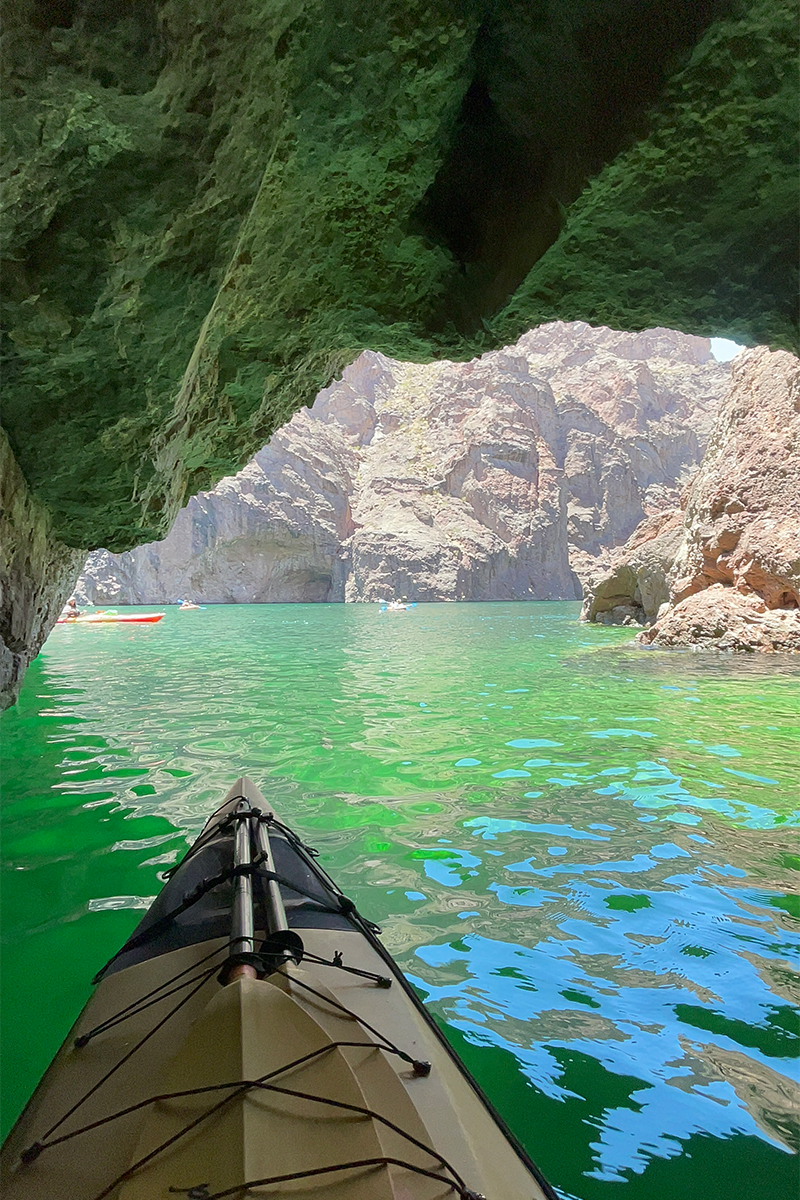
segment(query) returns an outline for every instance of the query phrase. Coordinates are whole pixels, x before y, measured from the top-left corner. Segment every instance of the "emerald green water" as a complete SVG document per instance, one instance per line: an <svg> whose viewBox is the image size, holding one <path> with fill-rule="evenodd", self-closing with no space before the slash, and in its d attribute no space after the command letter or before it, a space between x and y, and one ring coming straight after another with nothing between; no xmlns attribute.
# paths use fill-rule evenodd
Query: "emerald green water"
<svg viewBox="0 0 800 1200"><path fill-rule="evenodd" d="M239 773L249 773L283 815L322 852L324 864L366 915L382 923L385 940L499 1110L564 1197L639 1200L778 1200L797 1187L798 935L800 662L634 652L628 630L580 627L575 604L422 605L407 613L378 613L375 606L231 606L167 615L158 626L58 627L29 671L19 704L3 716L3 1128L11 1124L87 997L90 978L140 918L161 877Z"/></svg>

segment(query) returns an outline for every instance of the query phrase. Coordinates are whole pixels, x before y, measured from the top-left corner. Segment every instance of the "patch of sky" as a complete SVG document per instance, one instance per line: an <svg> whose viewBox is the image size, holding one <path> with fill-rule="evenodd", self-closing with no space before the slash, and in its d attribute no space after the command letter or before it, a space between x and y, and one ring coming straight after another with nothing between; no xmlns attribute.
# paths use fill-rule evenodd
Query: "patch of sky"
<svg viewBox="0 0 800 1200"><path fill-rule="evenodd" d="M731 360L745 348L745 347L730 339L722 338L710 338L710 347L713 357L719 362L727 362Z"/></svg>
<svg viewBox="0 0 800 1200"><path fill-rule="evenodd" d="M498 779L530 778L530 772L524 770L512 769L510 768L499 772L493 773L492 777Z"/></svg>

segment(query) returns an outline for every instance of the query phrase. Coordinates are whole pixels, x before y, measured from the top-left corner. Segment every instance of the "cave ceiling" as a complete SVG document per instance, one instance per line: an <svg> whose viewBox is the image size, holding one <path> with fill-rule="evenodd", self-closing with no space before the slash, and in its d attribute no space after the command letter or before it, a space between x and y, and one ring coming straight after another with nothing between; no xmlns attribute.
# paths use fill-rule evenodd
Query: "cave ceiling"
<svg viewBox="0 0 800 1200"><path fill-rule="evenodd" d="M5 22L3 423L30 488L51 510L54 533L68 545L120 550L161 535L189 495L235 470L349 361L367 346L401 359L470 358L548 319L579 320L633 330L657 325L797 350L796 6L774 0L375 0L41 0L9 0Z"/></svg>

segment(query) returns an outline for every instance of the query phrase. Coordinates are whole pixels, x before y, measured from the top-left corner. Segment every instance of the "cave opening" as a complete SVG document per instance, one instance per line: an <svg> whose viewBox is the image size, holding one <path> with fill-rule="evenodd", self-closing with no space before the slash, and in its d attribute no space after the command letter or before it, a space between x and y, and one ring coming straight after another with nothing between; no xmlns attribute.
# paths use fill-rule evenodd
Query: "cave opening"
<svg viewBox="0 0 800 1200"><path fill-rule="evenodd" d="M733 9L733 0L630 0L628 4L611 3L541 6L497 4L478 30L473 49L472 79L449 134L440 170L412 216L412 230L445 247L461 266L461 281L431 323L435 329L450 322L469 335L509 299L533 266L560 235L567 206L575 200L588 180L648 130L647 112L709 24Z"/></svg>

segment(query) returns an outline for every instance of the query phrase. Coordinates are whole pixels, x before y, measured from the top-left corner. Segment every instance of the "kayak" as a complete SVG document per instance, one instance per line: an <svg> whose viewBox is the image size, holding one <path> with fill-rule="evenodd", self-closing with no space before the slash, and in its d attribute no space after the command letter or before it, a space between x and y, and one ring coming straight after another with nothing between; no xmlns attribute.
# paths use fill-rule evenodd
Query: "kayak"
<svg viewBox="0 0 800 1200"><path fill-rule="evenodd" d="M315 852L281 821L252 782L239 778L127 942L95 977L96 989L5 1143L0 1160L0 1194L7 1200L145 1200L289 1197L293 1200L555 1200L555 1194L467 1073L377 936L379 929L360 914L321 867Z"/></svg>
<svg viewBox="0 0 800 1200"><path fill-rule="evenodd" d="M95 614L88 614L72 618L59 618L56 623L60 625L91 624L132 623L155 623L163 619L164 613L160 613L136 615L125 615L99 613Z"/></svg>

